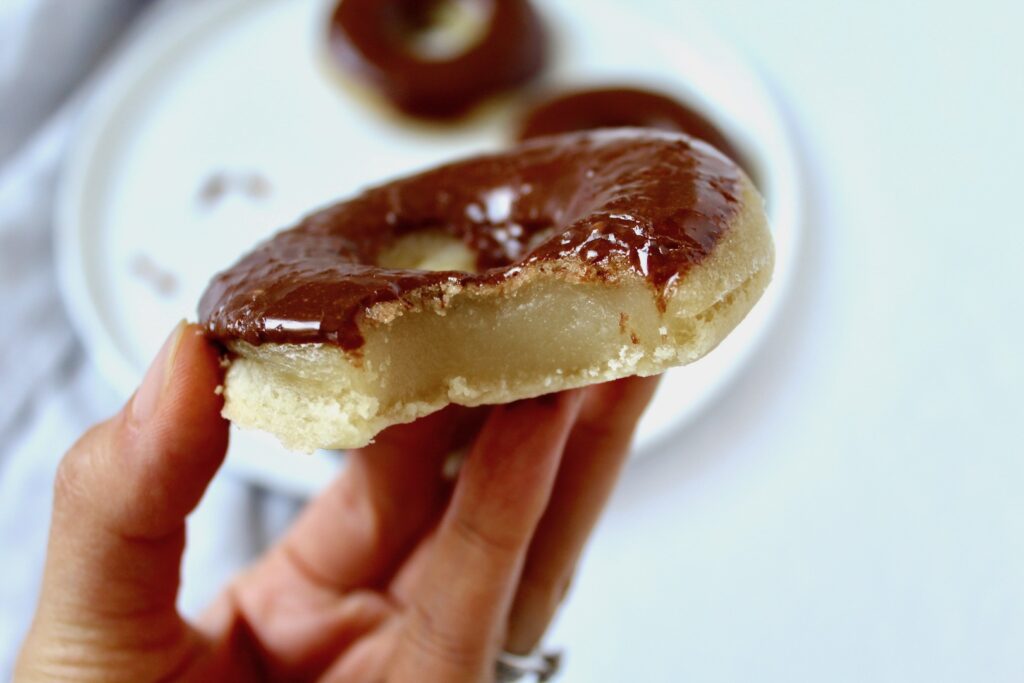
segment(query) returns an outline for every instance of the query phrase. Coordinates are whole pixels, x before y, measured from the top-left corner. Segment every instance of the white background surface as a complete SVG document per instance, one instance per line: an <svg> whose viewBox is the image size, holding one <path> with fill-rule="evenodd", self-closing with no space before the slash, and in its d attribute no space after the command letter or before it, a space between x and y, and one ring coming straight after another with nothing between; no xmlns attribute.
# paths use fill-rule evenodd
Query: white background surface
<svg viewBox="0 0 1024 683"><path fill-rule="evenodd" d="M646 459L629 468L590 550L554 638L570 647L565 681L1024 681L1024 363L1022 359L1024 226L1018 207L1024 155L1021 4L989 1L965 3L689 0L751 53L787 97L810 156L807 181L817 192L794 298L752 370L661 457Z"/></svg>
<svg viewBox="0 0 1024 683"><path fill-rule="evenodd" d="M565 682L1024 681L1024 405L1022 225L1017 198L1024 154L1021 7L1009 1L832 3L789 0L649 0L633 4L671 14L678 5L696 6L756 59L786 98L807 153L811 219L796 286L780 323L748 373L665 452L630 466L597 533L551 641L568 647ZM185 569L186 588L196 605L233 567L210 562L233 552L233 541L253 515L239 506L214 507L234 495L221 480L198 512ZM87 372L34 419L35 429L21 444L24 453L58 453L74 436L64 415L108 401L95 372ZM22 460L21 477L9 465L0 484L4 500L23 495L22 519L2 519L5 530L45 516L48 471L37 473ZM3 603L29 608L38 557L4 564Z"/></svg>

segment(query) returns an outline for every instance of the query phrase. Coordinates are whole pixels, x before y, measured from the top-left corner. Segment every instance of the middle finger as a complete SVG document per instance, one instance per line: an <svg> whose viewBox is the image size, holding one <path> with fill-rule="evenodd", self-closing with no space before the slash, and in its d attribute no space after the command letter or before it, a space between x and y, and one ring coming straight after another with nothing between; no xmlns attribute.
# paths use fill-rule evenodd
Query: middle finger
<svg viewBox="0 0 1024 683"><path fill-rule="evenodd" d="M658 377L631 377L587 388L586 398L578 420L570 435L551 498L532 540L510 615L505 647L510 652L524 654L533 650L546 630L566 592L579 556L609 497L627 456L636 424L658 385Z"/></svg>
<svg viewBox="0 0 1024 683"><path fill-rule="evenodd" d="M495 408L462 468L450 505L424 553L418 553L397 582L407 584L397 590L399 600L407 602L407 618L393 672L398 680L476 681L489 674L504 627L508 610L530 540L549 498L568 434L579 410L582 392L568 392Z"/></svg>

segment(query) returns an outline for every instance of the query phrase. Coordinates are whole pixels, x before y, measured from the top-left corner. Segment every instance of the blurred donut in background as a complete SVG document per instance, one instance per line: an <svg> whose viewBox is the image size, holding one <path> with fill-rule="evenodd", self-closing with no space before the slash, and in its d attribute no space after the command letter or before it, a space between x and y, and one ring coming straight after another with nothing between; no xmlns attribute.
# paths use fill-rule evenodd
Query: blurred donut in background
<svg viewBox="0 0 1024 683"><path fill-rule="evenodd" d="M617 85L583 90L576 90L552 96L529 109L519 126L515 136L518 141L555 134L612 127L636 127L683 133L704 140L732 159L751 176L751 167L728 138L703 115L666 94L627 85Z"/></svg>
<svg viewBox="0 0 1024 683"><path fill-rule="evenodd" d="M523 84L538 75L546 61L547 46L544 27L529 0L340 0L331 15L327 37L330 54L341 69L372 86L404 114L420 118L443 119L458 117L491 94Z"/></svg>

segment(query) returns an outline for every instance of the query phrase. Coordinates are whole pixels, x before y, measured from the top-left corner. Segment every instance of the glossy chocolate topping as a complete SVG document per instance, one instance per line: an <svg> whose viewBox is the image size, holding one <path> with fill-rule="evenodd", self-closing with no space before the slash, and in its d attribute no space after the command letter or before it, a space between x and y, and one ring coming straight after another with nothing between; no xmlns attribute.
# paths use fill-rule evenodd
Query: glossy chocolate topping
<svg viewBox="0 0 1024 683"><path fill-rule="evenodd" d="M331 53L340 64L374 85L402 111L409 115L430 118L448 118L460 115L479 100L498 91L528 81L542 69L546 54L545 34L539 18L528 0L473 0L487 15L481 37L461 53L445 58L432 59L415 53L411 38L432 23L431 15L440 6L455 0L340 0L332 14L328 34Z"/></svg>
<svg viewBox="0 0 1024 683"><path fill-rule="evenodd" d="M518 139L523 140L560 133L618 127L641 127L683 133L704 140L734 160L749 173L750 169L732 143L709 121L699 113L666 95L633 87L608 87L568 93L543 102L529 112L520 127Z"/></svg>
<svg viewBox="0 0 1024 683"><path fill-rule="evenodd" d="M460 161L384 185L310 215L293 228L276 235L212 281L200 302L199 316L213 337L223 340L243 339L253 344L327 342L353 351L363 344L358 322L363 311L380 302L441 295L441 285L488 286L525 275L536 266L575 264L593 278L612 279L626 268L648 279L660 295L666 293L674 280L711 253L741 208L741 173L733 163L704 143L680 134L624 129L539 138L505 152ZM466 243L477 255L479 273L385 269L376 265L379 254L402 235L421 230L440 230Z"/></svg>

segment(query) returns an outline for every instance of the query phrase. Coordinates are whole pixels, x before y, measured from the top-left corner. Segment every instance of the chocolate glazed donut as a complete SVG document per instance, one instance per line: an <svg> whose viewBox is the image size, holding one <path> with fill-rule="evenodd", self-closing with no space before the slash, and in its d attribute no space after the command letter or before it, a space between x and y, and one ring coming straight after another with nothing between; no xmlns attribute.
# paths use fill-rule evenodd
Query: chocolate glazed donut
<svg viewBox="0 0 1024 683"><path fill-rule="evenodd" d="M336 61L376 87L400 110L409 115L437 119L456 117L487 96L529 80L542 69L547 51L544 32L539 18L528 0L471 0L486 9L487 15L482 36L462 53L446 58L432 59L415 54L410 38L430 25L432 13L447 0L340 0L332 15L329 30L329 48Z"/></svg>
<svg viewBox="0 0 1024 683"><path fill-rule="evenodd" d="M560 133L616 127L640 127L682 133L704 140L732 159L750 173L750 168L733 144L717 127L696 111L666 95L633 87L605 87L594 89L576 91L556 96L537 105L528 113L520 125L518 136L519 141Z"/></svg>
<svg viewBox="0 0 1024 683"><path fill-rule="evenodd" d="M254 344L327 342L354 351L364 343L356 318L368 307L425 290L441 293L444 285L485 286L520 277L523 266L577 259L597 277L609 278L614 271L626 267L644 278L659 292L712 252L741 208L741 175L736 168L709 148L683 136L611 131L598 134L576 134L540 140L508 152L464 161L390 183L308 217L296 227L277 236L213 281L202 301L201 314L214 336L223 339L240 338ZM380 253L404 235L440 229L468 246L475 256L475 273L432 272L382 268L378 263Z"/></svg>
<svg viewBox="0 0 1024 683"><path fill-rule="evenodd" d="M503 152L464 160L389 183L319 211L261 245L210 283L198 310L208 332L233 354L225 385L225 414L238 424L269 430L296 449L359 447L390 424L409 421L452 403L471 405L501 403L632 375L649 375L695 360L715 347L755 303L769 281L774 253L761 199L743 172L708 144L680 134L624 128L540 138Z"/></svg>

